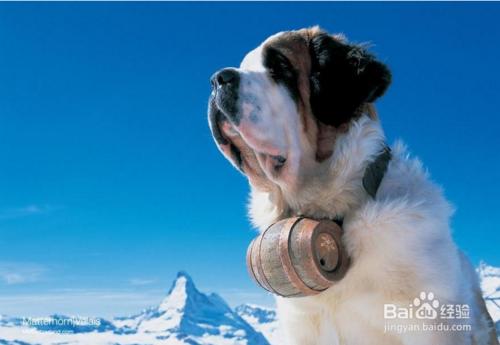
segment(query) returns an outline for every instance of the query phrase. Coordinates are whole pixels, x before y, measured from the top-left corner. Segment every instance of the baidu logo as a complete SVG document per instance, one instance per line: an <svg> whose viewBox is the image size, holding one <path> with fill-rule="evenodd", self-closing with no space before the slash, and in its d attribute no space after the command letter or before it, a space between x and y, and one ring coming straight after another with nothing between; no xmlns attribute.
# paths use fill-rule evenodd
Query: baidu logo
<svg viewBox="0 0 500 345"><path fill-rule="evenodd" d="M469 319L470 307L466 304L441 304L432 292L422 292L407 307L391 304L384 304L384 319L414 319L425 320L446 319Z"/></svg>
<svg viewBox="0 0 500 345"><path fill-rule="evenodd" d="M438 315L439 301L437 300L432 292L427 293L425 292L421 292L419 297L414 299L413 304L414 307L418 309L415 310L415 317L418 319L436 319Z"/></svg>

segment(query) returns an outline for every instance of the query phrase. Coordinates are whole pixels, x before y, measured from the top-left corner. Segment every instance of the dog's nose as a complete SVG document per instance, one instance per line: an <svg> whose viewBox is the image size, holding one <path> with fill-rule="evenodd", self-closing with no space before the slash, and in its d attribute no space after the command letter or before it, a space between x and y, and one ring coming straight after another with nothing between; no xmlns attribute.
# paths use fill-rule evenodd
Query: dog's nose
<svg viewBox="0 0 500 345"><path fill-rule="evenodd" d="M237 81L239 76L237 71L233 68L225 68L221 70L216 72L211 78L211 82L213 87L222 86L226 85L233 84Z"/></svg>

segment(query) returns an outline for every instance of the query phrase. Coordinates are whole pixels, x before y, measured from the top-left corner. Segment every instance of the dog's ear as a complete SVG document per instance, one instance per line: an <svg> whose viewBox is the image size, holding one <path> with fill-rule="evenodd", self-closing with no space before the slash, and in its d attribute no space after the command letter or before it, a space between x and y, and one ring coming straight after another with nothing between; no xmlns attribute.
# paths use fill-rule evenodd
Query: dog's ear
<svg viewBox="0 0 500 345"><path fill-rule="evenodd" d="M347 122L358 113L361 106L365 103L373 102L385 92L391 81L391 74L388 68L360 46L347 44L340 39L329 35L324 32L319 32L312 37L310 43L311 65L310 86L311 90L310 99L311 108L314 115L318 120L325 124L337 127Z"/></svg>

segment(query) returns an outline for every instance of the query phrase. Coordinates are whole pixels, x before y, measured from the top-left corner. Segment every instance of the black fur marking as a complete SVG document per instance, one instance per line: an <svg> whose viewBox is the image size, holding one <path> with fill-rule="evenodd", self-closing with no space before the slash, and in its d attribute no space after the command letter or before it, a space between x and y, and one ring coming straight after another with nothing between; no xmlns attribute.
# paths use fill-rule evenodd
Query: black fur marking
<svg viewBox="0 0 500 345"><path fill-rule="evenodd" d="M243 172L243 167L242 169L243 162L242 155L241 157L241 152L235 145L231 144L230 149L231 149L231 153L233 157L233 159L239 170Z"/></svg>
<svg viewBox="0 0 500 345"><path fill-rule="evenodd" d="M263 52L263 65L267 70L270 77L277 83L284 85L288 90L292 98L296 101L299 99L298 78L298 73L286 56L277 49L271 46L267 46Z"/></svg>
<svg viewBox="0 0 500 345"><path fill-rule="evenodd" d="M216 102L218 107L228 118L235 126L239 125L241 119L241 115L238 110L239 87L240 79L239 73L234 68L226 68L215 73L211 80L214 89Z"/></svg>
<svg viewBox="0 0 500 345"><path fill-rule="evenodd" d="M311 90L310 102L313 113L318 120L327 125L339 126L347 122L357 114L360 107L363 103L374 101L386 91L391 81L391 74L388 68L361 47L343 43L322 32L312 39L310 44L311 68L310 86Z"/></svg>
<svg viewBox="0 0 500 345"><path fill-rule="evenodd" d="M226 145L230 143L222 134L219 127L220 122L225 120L224 116L218 108L215 103L215 99L212 95L209 102L209 119L210 127L213 136L216 142L220 145Z"/></svg>
<svg viewBox="0 0 500 345"><path fill-rule="evenodd" d="M227 117L219 110L216 104L214 96L211 96L209 103L209 120L211 132L214 139L219 146L230 145L230 149L233 160L237 166L240 171L243 172L243 161L240 150L233 144L223 136L219 126L225 121L228 121Z"/></svg>

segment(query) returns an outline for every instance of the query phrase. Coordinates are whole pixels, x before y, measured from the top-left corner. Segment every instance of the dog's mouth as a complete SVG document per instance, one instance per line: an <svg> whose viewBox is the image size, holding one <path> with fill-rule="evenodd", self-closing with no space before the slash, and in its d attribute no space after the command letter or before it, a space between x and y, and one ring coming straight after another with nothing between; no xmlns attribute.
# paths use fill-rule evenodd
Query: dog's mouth
<svg viewBox="0 0 500 345"><path fill-rule="evenodd" d="M265 155L264 153L264 157L262 159L266 161L267 165L269 165L273 169L277 171L281 170L285 165L287 160L285 156L279 155Z"/></svg>
<svg viewBox="0 0 500 345"><path fill-rule="evenodd" d="M246 160L256 158L261 168L265 171L274 175L283 169L287 161L286 155L269 143L261 141L250 134L242 128L238 128L226 119L217 124L222 134L230 144L232 153L237 161L241 164L250 163ZM251 156L249 151L254 152Z"/></svg>
<svg viewBox="0 0 500 345"><path fill-rule="evenodd" d="M244 123L240 123L238 127L231 121L231 117L226 115L217 105L213 98L210 102L209 117L212 134L223 154L240 170L247 175L252 174L272 178L281 173L286 166L287 162L287 155L268 140L263 140L252 133Z"/></svg>

